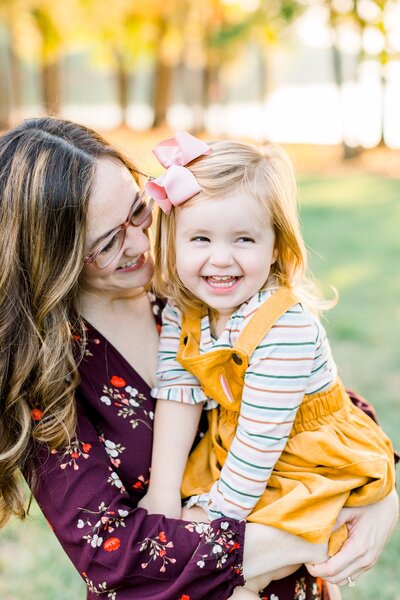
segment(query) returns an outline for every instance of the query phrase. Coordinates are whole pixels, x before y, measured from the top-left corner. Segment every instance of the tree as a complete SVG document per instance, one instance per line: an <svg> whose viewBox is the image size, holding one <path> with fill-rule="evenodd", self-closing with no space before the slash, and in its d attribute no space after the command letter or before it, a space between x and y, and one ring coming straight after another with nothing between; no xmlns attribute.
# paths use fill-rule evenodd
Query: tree
<svg viewBox="0 0 400 600"><path fill-rule="evenodd" d="M379 63L380 71L380 79L382 94L381 127L380 144L384 144L385 104L385 97L387 84L386 77L386 69L390 61L399 58L399 52L392 46L393 33L392 28L391 11L395 9L400 10L400 0L353 0L344 4L340 3L335 0L324 0L323 4L328 10L328 21L332 34L332 51L334 76L339 92L343 85L343 74L342 55L340 45L340 29L345 26L352 27L359 37L359 50L357 58L359 72L363 61L374 60ZM349 158L359 153L360 148L349 147L343 139L343 158ZM375 43L372 47L368 41L373 36Z"/></svg>
<svg viewBox="0 0 400 600"><path fill-rule="evenodd" d="M47 114L52 115L59 115L61 104L60 58L62 42L60 18L55 18L52 9L52 5L47 2L42 1L34 3L30 12L37 29L40 35L40 46L39 55L41 75L41 81L42 101Z"/></svg>
<svg viewBox="0 0 400 600"><path fill-rule="evenodd" d="M6 46L6 54L3 66L4 71L3 76L3 84L0 91L0 128L8 128L14 121L19 120L22 104L22 81L18 47L18 17L21 6L21 2L17 0L0 0L0 15L4 25L5 40Z"/></svg>

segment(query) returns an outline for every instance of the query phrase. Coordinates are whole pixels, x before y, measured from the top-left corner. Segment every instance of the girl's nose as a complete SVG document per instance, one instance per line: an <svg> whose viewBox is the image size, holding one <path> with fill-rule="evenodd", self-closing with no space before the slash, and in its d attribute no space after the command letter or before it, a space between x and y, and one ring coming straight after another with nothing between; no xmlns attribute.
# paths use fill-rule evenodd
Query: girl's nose
<svg viewBox="0 0 400 600"><path fill-rule="evenodd" d="M212 248L212 250L209 261L213 265L217 267L224 267L232 265L233 259L232 253L230 248L225 245L219 245Z"/></svg>

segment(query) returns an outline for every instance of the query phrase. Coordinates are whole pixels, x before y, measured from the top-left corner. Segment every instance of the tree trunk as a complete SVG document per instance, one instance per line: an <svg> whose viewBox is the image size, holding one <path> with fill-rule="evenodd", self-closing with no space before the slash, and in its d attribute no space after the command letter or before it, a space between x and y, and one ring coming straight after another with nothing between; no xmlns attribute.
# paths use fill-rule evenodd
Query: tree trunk
<svg viewBox="0 0 400 600"><path fill-rule="evenodd" d="M0 87L0 130L7 129L9 128L11 123L10 98L10 78L7 72L7 68L6 61L1 60L0 63L0 78L3 83Z"/></svg>
<svg viewBox="0 0 400 600"><path fill-rule="evenodd" d="M14 121L19 121L21 117L21 111L23 102L22 83L21 64L13 46L13 41L11 37L9 47L10 80L11 83L10 88L10 99L12 119Z"/></svg>
<svg viewBox="0 0 400 600"><path fill-rule="evenodd" d="M386 147L385 136L384 138L385 115L385 105L387 85L386 77L384 71L384 67L385 66L381 65L381 76L380 80L381 86L381 100L382 104L381 115L381 127L380 138L378 142L378 147Z"/></svg>
<svg viewBox="0 0 400 600"><path fill-rule="evenodd" d="M6 129L11 126L16 122L20 120L22 103L22 90L21 73L19 60L14 49L14 41L11 27L10 26L6 49L4 51L4 60L0 60L0 81L4 82L0 87L0 129Z"/></svg>
<svg viewBox="0 0 400 600"><path fill-rule="evenodd" d="M160 56L158 59L155 70L154 75L153 107L154 111L153 128L159 127L165 125L170 98L171 82L172 77L171 66L164 62Z"/></svg>
<svg viewBox="0 0 400 600"><path fill-rule="evenodd" d="M269 93L268 76L268 69L266 51L259 43L255 48L257 59L257 75L259 95L259 102L263 105Z"/></svg>
<svg viewBox="0 0 400 600"><path fill-rule="evenodd" d="M334 79L340 96L343 85L343 76L342 59L340 51L336 43L336 34L334 25L331 25L331 30L333 39L331 47L332 51L332 55ZM342 156L344 160L356 157L360 154L360 147L355 147L349 146L346 142L344 138L344 132L342 126ZM340 107L341 112L343 107Z"/></svg>
<svg viewBox="0 0 400 600"><path fill-rule="evenodd" d="M117 49L114 50L114 55L116 62L117 95L121 118L120 121L121 126L127 126L127 118L129 103L129 76L121 51Z"/></svg>
<svg viewBox="0 0 400 600"><path fill-rule="evenodd" d="M222 92L220 78L220 70L219 66L214 65L206 64L203 71L203 105L206 109L212 104L219 104L222 100Z"/></svg>
<svg viewBox="0 0 400 600"><path fill-rule="evenodd" d="M57 116L60 112L61 103L60 90L60 66L59 61L55 60L51 62L42 62L41 70L42 98L45 110L48 115Z"/></svg>

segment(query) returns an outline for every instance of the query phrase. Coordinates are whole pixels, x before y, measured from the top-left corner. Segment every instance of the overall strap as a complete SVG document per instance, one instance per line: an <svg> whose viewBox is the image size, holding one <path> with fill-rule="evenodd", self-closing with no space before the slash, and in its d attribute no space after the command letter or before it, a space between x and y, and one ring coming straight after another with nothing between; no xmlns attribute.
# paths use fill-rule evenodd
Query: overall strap
<svg viewBox="0 0 400 600"><path fill-rule="evenodd" d="M234 348L245 353L249 358L256 348L277 320L299 301L292 289L287 287L281 287L257 309L253 316L240 334Z"/></svg>
<svg viewBox="0 0 400 600"><path fill-rule="evenodd" d="M190 351L196 355L199 354L200 343L201 335L201 317L193 313L185 312L182 315L182 322L181 329L180 344L185 346L188 344L190 347Z"/></svg>

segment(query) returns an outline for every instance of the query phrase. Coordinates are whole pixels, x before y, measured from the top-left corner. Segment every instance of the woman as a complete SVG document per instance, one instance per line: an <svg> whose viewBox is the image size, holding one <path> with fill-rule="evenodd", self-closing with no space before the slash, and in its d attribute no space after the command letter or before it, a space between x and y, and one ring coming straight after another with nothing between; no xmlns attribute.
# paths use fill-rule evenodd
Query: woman
<svg viewBox="0 0 400 600"><path fill-rule="evenodd" d="M147 230L151 223L151 207L139 190L137 172L129 161L95 133L83 127L57 119L31 119L5 134L0 140L1 303L0 320L0 375L1 397L0 420L0 507L2 524L12 512L21 518L26 514L17 470L22 471L61 544L86 582L89 598L102 597L118 600L150 598L157 600L239 598L244 578L262 576L266 565L280 577L289 564L324 561L324 551L277 530L223 518L209 524L196 522L195 516L187 512L188 521L175 521L136 507L148 483L152 436L153 402L149 392L154 378L158 342L157 321L160 306L145 290L153 273ZM340 584L352 581L375 561L397 518L397 496L393 495L366 509L345 509L340 519L352 522L349 541L340 553L313 572ZM265 593L283 599L321 597L320 583L303 570L270 585ZM374 544L366 560L362 556L367 538Z"/></svg>

